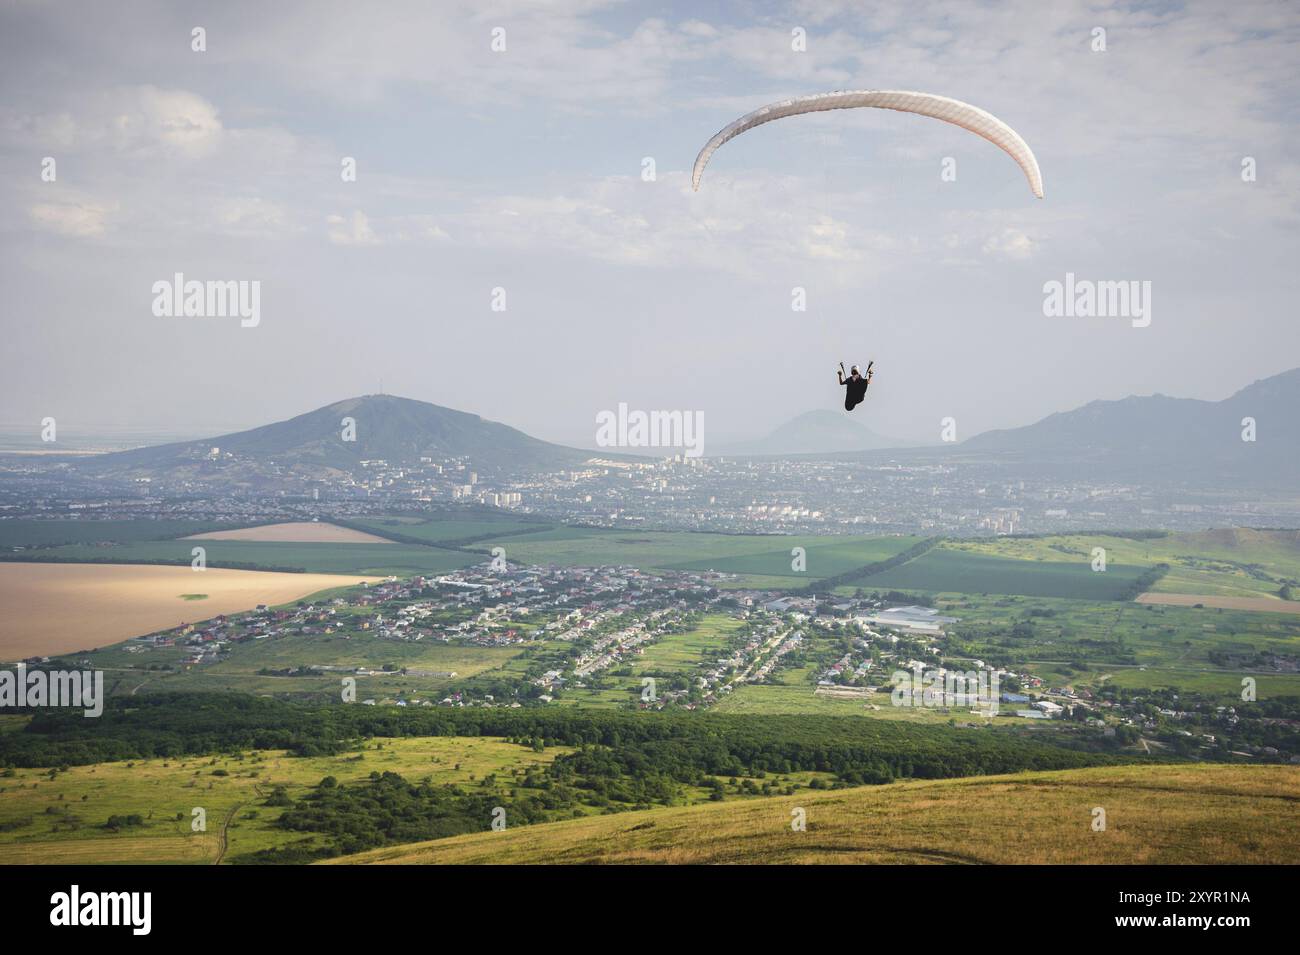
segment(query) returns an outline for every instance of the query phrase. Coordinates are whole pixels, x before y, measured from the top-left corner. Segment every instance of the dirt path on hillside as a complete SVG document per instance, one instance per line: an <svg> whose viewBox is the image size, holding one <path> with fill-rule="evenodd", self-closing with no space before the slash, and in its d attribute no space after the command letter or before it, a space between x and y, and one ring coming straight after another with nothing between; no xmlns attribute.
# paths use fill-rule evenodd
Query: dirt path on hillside
<svg viewBox="0 0 1300 955"><path fill-rule="evenodd" d="M228 848L228 828L236 813L245 803L238 803L230 809L223 820L218 839L218 853L212 865L220 865Z"/></svg>

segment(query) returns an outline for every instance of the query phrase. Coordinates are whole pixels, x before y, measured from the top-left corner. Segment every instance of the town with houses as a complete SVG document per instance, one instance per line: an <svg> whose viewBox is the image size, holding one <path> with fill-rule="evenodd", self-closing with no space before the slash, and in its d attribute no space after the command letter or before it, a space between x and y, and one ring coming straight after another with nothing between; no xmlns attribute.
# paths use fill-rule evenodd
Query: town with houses
<svg viewBox="0 0 1300 955"><path fill-rule="evenodd" d="M1082 473L1075 479L1007 473L1006 468L883 455L864 460L825 458L695 458L678 455L664 458L589 459L582 467L537 471L498 471L464 456L401 462L363 459L355 470L319 478L305 478L290 469L257 462L260 476L280 489L272 496L213 481L220 470L144 477L114 482L88 480L69 465L16 456L0 458L0 516L21 512L23 516L230 520L311 515L334 519L452 506L489 509L592 526L761 533L1001 535L1062 532L1108 525L1175 530L1227 525L1278 526L1294 520L1293 502L1241 502L1224 493L1170 492L1107 481L1105 475ZM230 453L214 446L210 463L222 464Z"/></svg>
<svg viewBox="0 0 1300 955"><path fill-rule="evenodd" d="M341 683L352 680L358 705L446 707L597 705L637 709L710 709L744 688L759 689L796 672L809 695L876 712L892 706L924 708L968 728L1007 722L1053 726L1158 751L1217 750L1263 760L1300 759L1244 729L1267 730L1271 717L1248 707L1180 703L1176 694L1105 692L1054 684L1028 673L951 653L961 621L929 607L901 603L906 595L873 594L844 599L722 587L731 574L650 572L631 567L530 567L487 563L448 574L384 580L324 600L221 616L134 638L124 645L125 667L156 672L160 680L221 671L261 646L295 645L292 663L255 669L279 693L337 700ZM649 649L721 616L733 627L715 648L685 666L663 671L636 669ZM507 667L470 674L401 660L403 652L436 645L478 650L518 650ZM355 656L382 658L392 648L390 662L361 665L314 660L312 649L331 639L347 641ZM78 665L97 665L96 653L73 658Z"/></svg>

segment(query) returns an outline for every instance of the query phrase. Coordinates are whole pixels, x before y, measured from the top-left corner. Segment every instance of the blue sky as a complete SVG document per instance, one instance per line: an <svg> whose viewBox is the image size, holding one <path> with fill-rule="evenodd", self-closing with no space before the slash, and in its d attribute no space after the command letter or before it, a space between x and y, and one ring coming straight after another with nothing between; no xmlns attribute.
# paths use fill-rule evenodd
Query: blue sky
<svg viewBox="0 0 1300 955"><path fill-rule="evenodd" d="M1092 399L1158 392L1214 399L1297 364L1297 227L1300 223L1296 78L1300 15L1291 3L726 4L542 3L9 3L0 3L0 201L0 306L6 319L2 424L20 426L54 414L64 429L153 428L208 432L263 423L378 388L483 414L551 439L590 443L596 412L618 406L704 411L713 439L756 434L811 408L838 406L834 363L875 358L880 372L862 423L897 437L933 441L942 417L957 416L960 436L1028 422ZM1047 199L1033 200L1016 165L988 143L948 124L879 110L843 111L771 123L724 146L695 194L687 178L697 150L726 121L774 99L841 88L921 89L978 104L1015 127L1037 152ZM150 286L180 270L190 278L262 281L262 324L154 317ZM1152 281L1153 323L1044 317L1042 286L1069 271L1087 279ZM808 312L790 311L792 287L807 288ZM357 158L357 182L340 181L343 156ZM207 52L190 50L192 27L207 29ZM492 288L507 289L507 312L490 311ZM55 183L39 177L44 156L58 161ZM957 160L957 181L940 181L943 158ZM1245 156L1257 161L1257 181L1240 178ZM791 50L792 29L806 31L807 51ZM641 181L643 158L655 159L656 181ZM1091 50L1094 29L1106 29L1106 52ZM505 29L506 51L489 49L496 27Z"/></svg>

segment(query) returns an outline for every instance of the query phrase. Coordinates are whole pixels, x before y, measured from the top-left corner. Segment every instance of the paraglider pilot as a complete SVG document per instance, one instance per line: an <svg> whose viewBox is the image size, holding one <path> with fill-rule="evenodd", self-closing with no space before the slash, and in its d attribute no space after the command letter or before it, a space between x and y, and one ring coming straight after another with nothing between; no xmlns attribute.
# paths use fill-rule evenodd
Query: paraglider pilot
<svg viewBox="0 0 1300 955"><path fill-rule="evenodd" d="M873 362L869 363L866 376L862 376L857 365L853 365L849 377L844 378L844 367L841 361L837 376L840 385L846 387L845 401L844 406L846 411L851 411L864 400L873 373L872 368Z"/></svg>

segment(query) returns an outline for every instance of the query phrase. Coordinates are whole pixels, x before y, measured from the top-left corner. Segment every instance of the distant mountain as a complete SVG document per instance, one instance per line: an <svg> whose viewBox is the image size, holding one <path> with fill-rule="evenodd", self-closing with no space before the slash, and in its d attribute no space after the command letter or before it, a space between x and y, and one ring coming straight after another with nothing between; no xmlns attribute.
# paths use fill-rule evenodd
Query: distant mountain
<svg viewBox="0 0 1300 955"><path fill-rule="evenodd" d="M752 456L836 453L891 448L908 447L909 443L879 435L844 412L821 409L806 412L781 425L763 438L710 448L710 453L720 455Z"/></svg>
<svg viewBox="0 0 1300 955"><path fill-rule="evenodd" d="M1116 401L1095 401L1073 411L1053 414L1029 426L982 433L961 444L959 450L1011 454L1033 463L1049 463L1061 469L1102 466L1117 477L1139 476L1202 483L1213 477L1217 486L1235 482L1251 486L1300 487L1300 372L1300 367L1257 382L1218 402L1155 395L1144 397L1132 396ZM1254 420L1255 441L1244 441L1245 419Z"/></svg>
<svg viewBox="0 0 1300 955"><path fill-rule="evenodd" d="M105 476L132 477L163 475L192 478L197 481L223 478L242 484L271 483L276 477L318 478L360 470L362 461L382 460L394 465L418 462L420 458L466 457L477 469L519 472L573 466L590 458L592 453L548 443L510 427L471 414L420 401L388 395L370 395L341 401L287 420L236 433L196 441L180 442L102 455L86 461L78 470ZM355 440L343 440L344 419L355 421Z"/></svg>

